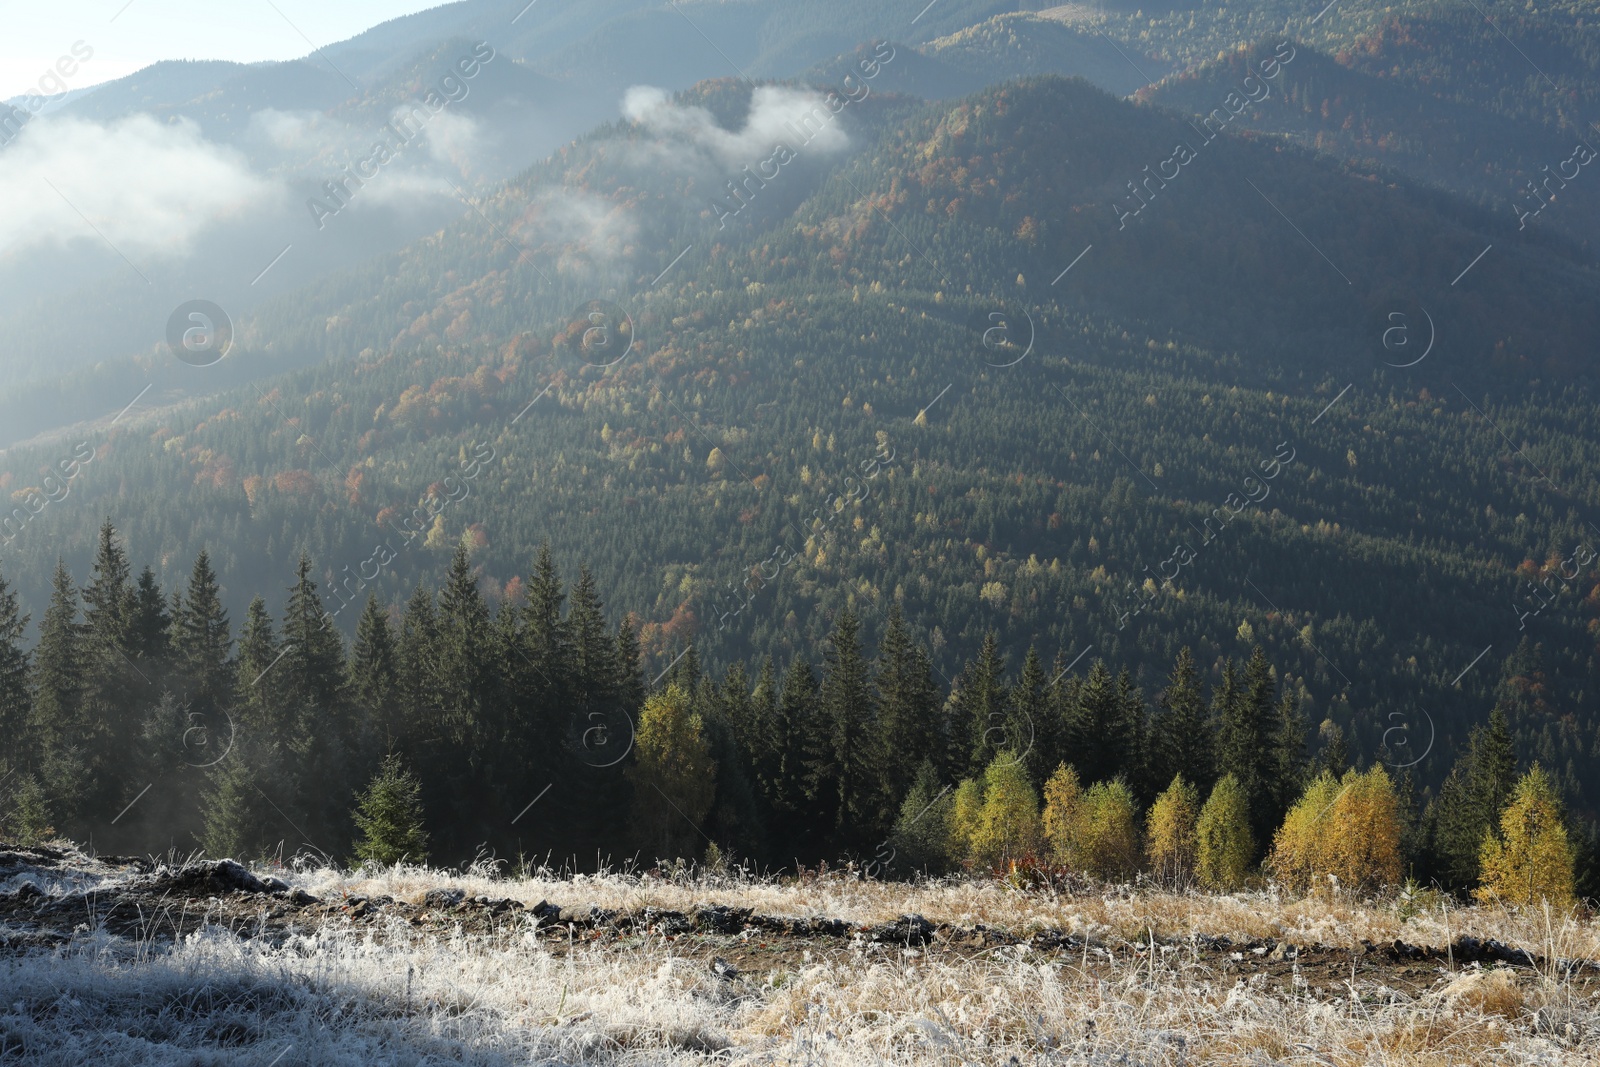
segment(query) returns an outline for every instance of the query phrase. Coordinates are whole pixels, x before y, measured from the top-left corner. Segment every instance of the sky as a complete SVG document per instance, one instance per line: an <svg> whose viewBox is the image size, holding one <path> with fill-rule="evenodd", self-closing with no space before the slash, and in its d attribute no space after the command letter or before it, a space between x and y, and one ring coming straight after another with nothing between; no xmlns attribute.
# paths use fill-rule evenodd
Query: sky
<svg viewBox="0 0 1600 1067"><path fill-rule="evenodd" d="M347 39L380 22L440 5L443 0L48 0L0 0L0 100L41 91L61 91L48 75L64 56L72 60L61 67L74 73L59 80L72 90L120 78L163 59L219 59L248 62L302 58L315 48ZM71 59L76 44L79 56L92 51L87 61Z"/></svg>

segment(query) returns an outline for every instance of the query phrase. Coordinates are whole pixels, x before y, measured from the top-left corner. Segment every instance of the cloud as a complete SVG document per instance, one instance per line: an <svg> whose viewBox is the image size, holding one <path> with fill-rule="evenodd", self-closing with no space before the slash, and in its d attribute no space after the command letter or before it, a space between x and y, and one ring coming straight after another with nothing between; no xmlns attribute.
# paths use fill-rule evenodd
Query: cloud
<svg viewBox="0 0 1600 1067"><path fill-rule="evenodd" d="M638 228L632 213L601 196L579 189L547 189L537 194L513 229L514 236L527 246L556 256L558 269L564 272L577 272L613 266L625 259L638 239Z"/></svg>
<svg viewBox="0 0 1600 1067"><path fill-rule="evenodd" d="M661 140L650 148L658 162L676 162L680 168L689 169L709 163L723 169L735 169L768 158L780 142L796 152L831 154L846 149L850 139L820 93L777 86L760 86L754 90L744 128L734 132L720 127L711 112L700 106L677 106L665 91L644 85L628 89L623 102L623 116L659 135Z"/></svg>
<svg viewBox="0 0 1600 1067"><path fill-rule="evenodd" d="M0 155L0 203L7 205L0 217L0 249L98 240L95 229L125 256L181 256L189 253L199 233L213 223L252 211L278 200L282 191L276 182L256 175L238 150L205 141L198 126L187 120L167 125L147 115L135 115L107 125L66 118L33 121Z"/></svg>

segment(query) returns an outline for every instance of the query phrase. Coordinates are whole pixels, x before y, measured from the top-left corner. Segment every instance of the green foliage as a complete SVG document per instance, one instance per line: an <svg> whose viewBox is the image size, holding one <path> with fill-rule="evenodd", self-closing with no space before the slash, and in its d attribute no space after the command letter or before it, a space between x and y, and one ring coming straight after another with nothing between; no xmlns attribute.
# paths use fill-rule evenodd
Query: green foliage
<svg viewBox="0 0 1600 1067"><path fill-rule="evenodd" d="M403 862L424 866L428 858L428 836L425 830L420 781L404 765L398 754L390 753L384 760L378 772L357 799L357 805L352 815L358 831L354 852L358 861L390 866Z"/></svg>
<svg viewBox="0 0 1600 1067"><path fill-rule="evenodd" d="M656 858L665 859L694 855L699 837L699 827L713 802L717 769L709 750L700 716L692 712L690 696L681 686L672 685L664 692L648 698L640 714L634 746L634 760L626 771L635 791L634 830L646 848L654 850Z"/></svg>
<svg viewBox="0 0 1600 1067"><path fill-rule="evenodd" d="M901 804L890 841L895 853L894 868L903 871L922 871L941 875L961 858L949 853L952 814L954 806L953 790L941 785L932 762L925 762Z"/></svg>
<svg viewBox="0 0 1600 1067"><path fill-rule="evenodd" d="M985 868L1001 870L1035 853L1041 838L1038 796L1033 789L1018 754L1007 748L996 753L984 772L983 801L968 837L969 859Z"/></svg>
<svg viewBox="0 0 1600 1067"><path fill-rule="evenodd" d="M1228 891L1241 887L1250 871L1255 851L1255 845L1250 826L1250 810L1245 792L1233 774L1225 774L1217 783L1201 810L1197 825L1197 874L1202 886L1217 891Z"/></svg>

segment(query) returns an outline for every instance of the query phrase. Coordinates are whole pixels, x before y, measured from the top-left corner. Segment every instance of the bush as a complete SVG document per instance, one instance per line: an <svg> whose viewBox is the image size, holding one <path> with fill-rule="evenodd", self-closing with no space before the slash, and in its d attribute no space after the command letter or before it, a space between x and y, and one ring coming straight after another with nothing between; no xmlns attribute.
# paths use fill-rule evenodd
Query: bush
<svg viewBox="0 0 1600 1067"><path fill-rule="evenodd" d="M398 755L391 753L385 759L378 773L358 800L354 818L359 834L355 847L356 859L389 866L405 860L423 865L427 859L427 836L424 830L420 781L404 768Z"/></svg>
<svg viewBox="0 0 1600 1067"><path fill-rule="evenodd" d="M1146 853L1152 871L1160 883L1179 888L1186 886L1193 880L1197 848L1197 826L1200 804L1197 790L1179 775L1175 775L1169 787L1156 799L1147 816Z"/></svg>
<svg viewBox="0 0 1600 1067"><path fill-rule="evenodd" d="M1202 884L1211 890L1228 891L1241 886L1249 872L1254 854L1255 844L1250 830L1249 807L1244 792L1235 776L1229 773L1218 781L1201 811L1197 824L1196 873Z"/></svg>
<svg viewBox="0 0 1600 1067"><path fill-rule="evenodd" d="M1568 839L1560 803L1550 779L1536 763L1517 783L1510 802L1501 816L1498 835L1492 828L1485 838L1480 854L1482 884L1474 893L1481 901L1526 906L1544 902L1560 910L1570 909L1575 902L1574 877L1574 851Z"/></svg>

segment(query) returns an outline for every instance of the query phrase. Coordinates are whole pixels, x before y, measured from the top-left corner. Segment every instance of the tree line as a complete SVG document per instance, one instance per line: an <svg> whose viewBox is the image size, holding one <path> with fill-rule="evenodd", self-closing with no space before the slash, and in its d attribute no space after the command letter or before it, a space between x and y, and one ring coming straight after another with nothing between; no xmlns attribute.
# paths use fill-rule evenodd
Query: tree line
<svg viewBox="0 0 1600 1067"><path fill-rule="evenodd" d="M1282 692L1263 648L1223 665L1210 686L1186 647L1152 702L1123 670L1097 660L1079 674L1062 653L1050 669L1034 648L1012 676L993 633L947 686L895 606L871 655L854 612L838 613L820 663L798 654L782 669L768 656L751 673L737 661L718 678L702 668L692 643L659 678L645 681L633 618L611 627L588 568L568 587L544 545L520 590L490 611L464 538L438 592L421 585L402 606L368 599L349 646L328 621L309 560L302 557L277 620L257 595L235 635L207 554L197 556L186 589L165 594L148 566L135 576L115 528L104 523L87 585L59 565L34 647L14 591L0 579L0 832L22 840L60 833L104 847L258 857L312 850L336 861L378 855L398 796L415 798L401 853L421 861L429 839L441 857L550 856L580 864L715 854L772 866L830 861L897 876L1045 856L1106 877L1138 870L1134 812L1145 812L1152 870L1214 870L1169 841L1230 827L1228 871L1245 872L1267 858L1295 811L1331 782L1379 774L1394 829L1394 861L1382 869L1468 889L1484 875L1486 842L1516 799L1519 763L1502 708L1477 729L1437 796L1419 798L1407 769L1390 779L1384 754L1356 759L1331 720L1312 732L1293 691ZM1587 892L1593 829L1560 816ZM1082 843L1112 824L1122 859L1085 861L1111 846ZM386 806L383 818L357 807L357 795ZM1204 819L1199 797L1234 814Z"/></svg>

